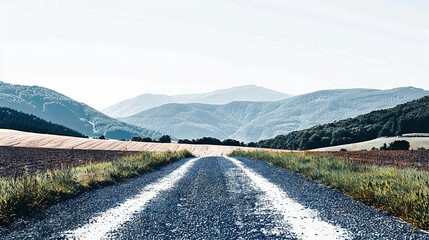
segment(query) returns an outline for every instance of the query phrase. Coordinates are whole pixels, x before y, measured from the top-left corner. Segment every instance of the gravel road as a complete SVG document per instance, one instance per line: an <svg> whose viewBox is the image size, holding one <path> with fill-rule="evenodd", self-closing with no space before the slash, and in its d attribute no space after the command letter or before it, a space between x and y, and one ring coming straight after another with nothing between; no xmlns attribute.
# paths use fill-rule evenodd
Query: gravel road
<svg viewBox="0 0 429 240"><path fill-rule="evenodd" d="M0 239L429 239L429 234L414 230L410 225L383 212L366 206L336 191L309 180L297 174L293 174L264 162L245 158L205 157L206 158L183 159L158 170L113 186L87 192L73 199L68 200L15 222L8 228L0 229Z"/></svg>

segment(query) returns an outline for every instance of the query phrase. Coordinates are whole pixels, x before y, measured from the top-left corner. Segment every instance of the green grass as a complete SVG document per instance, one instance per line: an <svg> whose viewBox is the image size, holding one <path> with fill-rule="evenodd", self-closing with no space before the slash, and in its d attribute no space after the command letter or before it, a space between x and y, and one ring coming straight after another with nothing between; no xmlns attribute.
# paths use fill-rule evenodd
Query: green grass
<svg viewBox="0 0 429 240"><path fill-rule="evenodd" d="M230 156L240 156L267 161L278 167L283 168L291 172L300 173L304 176L323 184L329 186L349 195L354 198L363 202L368 205L384 210L410 223L414 226L422 229L429 230L429 172L412 169L401 169L393 167L383 167L372 165L361 165L357 163L333 157L326 157L316 156L304 153L276 153L235 151Z"/></svg>
<svg viewBox="0 0 429 240"><path fill-rule="evenodd" d="M122 180L133 177L152 170L157 167L170 163L183 158L192 157L192 154L187 151L153 153L145 152L140 154L127 156L111 161L84 164L78 167L58 170L50 170L30 175L27 174L16 178L0 178L0 224L6 225L18 217L26 215L34 211L48 206L54 203L77 195L87 190L100 187L104 185L113 184Z"/></svg>

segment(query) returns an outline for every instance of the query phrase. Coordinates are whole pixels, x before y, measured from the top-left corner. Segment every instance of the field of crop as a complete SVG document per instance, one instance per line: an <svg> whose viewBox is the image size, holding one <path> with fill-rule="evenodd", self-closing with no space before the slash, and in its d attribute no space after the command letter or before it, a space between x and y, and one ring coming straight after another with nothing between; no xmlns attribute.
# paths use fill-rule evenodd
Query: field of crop
<svg viewBox="0 0 429 240"><path fill-rule="evenodd" d="M391 143L395 141L402 141L400 140L406 141L410 143L410 150L417 150L421 148L429 149L429 137L421 134L416 134L413 136L422 136L420 137L412 137L409 135L407 136L406 134L401 137L382 137L366 141L347 144L333 146L321 148L314 149L310 151L340 151L341 149L345 149L349 151L353 151L370 150L375 147L376 148L380 148L385 144L389 145Z"/></svg>
<svg viewBox="0 0 429 240"><path fill-rule="evenodd" d="M6 224L17 217L26 215L30 212L50 205L62 199L70 198L90 189L120 181L124 179L133 177L153 169L159 166L167 164L183 158L191 157L193 155L185 150L184 151L155 153L144 152L140 154L126 156L112 161L89 163L77 167L58 170L50 170L33 174L25 174L21 176L13 178L0 178L0 224Z"/></svg>
<svg viewBox="0 0 429 240"><path fill-rule="evenodd" d="M360 163L333 156L318 156L311 153L276 153L235 151L230 155L235 156L249 157L255 159L264 160L274 165L295 173L299 173L313 180L336 189L366 204L386 211L408 222L421 229L429 230L429 172L408 168L400 168L392 166L379 166Z"/></svg>
<svg viewBox="0 0 429 240"><path fill-rule="evenodd" d="M414 168L424 170L429 170L429 150L414 150L410 151L346 151L312 152L308 153L317 156L332 156L339 157L359 163L364 164L372 164L382 166L394 166L402 168Z"/></svg>
<svg viewBox="0 0 429 240"><path fill-rule="evenodd" d="M9 147L35 148L52 149L94 150L111 151L134 152L156 152L175 151L186 150L197 156L219 156L228 154L237 149L246 149L242 147L205 145L180 144L145 142L124 141L114 140L104 140L81 138L43 134L31 133L5 129L0 129L0 146Z"/></svg>
<svg viewBox="0 0 429 240"><path fill-rule="evenodd" d="M0 177L10 177L19 176L25 173L32 174L38 171L43 171L47 170L60 169L66 167L75 167L86 163L93 162L108 161L128 155L137 154L141 152L105 150L92 150L70 149L38 148L16 147L10 147L0 146Z"/></svg>

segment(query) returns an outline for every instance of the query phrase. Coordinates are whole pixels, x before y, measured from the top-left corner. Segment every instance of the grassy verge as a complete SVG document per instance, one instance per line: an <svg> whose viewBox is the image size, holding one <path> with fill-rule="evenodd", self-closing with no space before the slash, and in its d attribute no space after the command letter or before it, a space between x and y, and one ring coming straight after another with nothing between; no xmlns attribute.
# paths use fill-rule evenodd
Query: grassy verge
<svg viewBox="0 0 429 240"><path fill-rule="evenodd" d="M48 206L54 203L77 195L89 189L96 188L108 184L112 184L125 179L133 177L152 170L156 167L170 163L183 158L192 157L192 154L187 151L179 151L177 152L151 153L146 152L136 155L132 155L111 161L93 163L85 164L79 167L56 170L50 170L30 175L26 175L15 178L0 178L0 224L6 225L12 220L20 216L26 215L32 211Z"/></svg>
<svg viewBox="0 0 429 240"><path fill-rule="evenodd" d="M429 172L412 169L400 169L393 167L383 167L371 165L361 165L357 163L333 157L325 156L316 156L304 153L281 153L251 152L235 151L230 156L240 156L267 161L278 167L283 168L295 173L299 173L313 180L339 190L368 205L382 209L410 223L418 228L429 230Z"/></svg>

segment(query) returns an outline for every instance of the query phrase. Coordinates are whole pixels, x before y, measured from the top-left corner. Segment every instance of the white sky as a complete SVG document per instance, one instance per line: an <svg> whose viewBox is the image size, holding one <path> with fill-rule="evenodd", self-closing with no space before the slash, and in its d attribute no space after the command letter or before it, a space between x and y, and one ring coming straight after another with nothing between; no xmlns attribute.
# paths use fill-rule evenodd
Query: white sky
<svg viewBox="0 0 429 240"><path fill-rule="evenodd" d="M321 89L362 87L383 89L404 86L412 86L429 89L429 0L423 0L200 0L120 0L0 0L0 80L5 82L48 87L100 109L124 99L144 93L160 93L171 94L201 92L247 84L254 84L296 95Z"/></svg>

